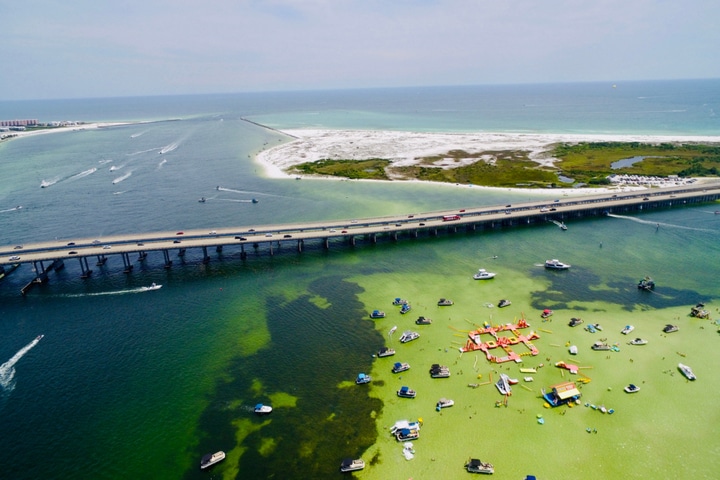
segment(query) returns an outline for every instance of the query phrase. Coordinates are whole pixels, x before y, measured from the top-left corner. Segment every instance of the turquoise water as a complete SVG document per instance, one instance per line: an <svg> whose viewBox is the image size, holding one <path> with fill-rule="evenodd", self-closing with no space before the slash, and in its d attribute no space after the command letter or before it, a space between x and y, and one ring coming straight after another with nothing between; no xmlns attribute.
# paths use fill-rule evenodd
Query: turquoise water
<svg viewBox="0 0 720 480"><path fill-rule="evenodd" d="M432 416L434 400L408 407L391 397L398 380L380 368L374 385L364 391L352 383L358 372L378 369L371 355L386 341L390 323L412 322L391 311L390 299L400 295L415 299L415 312L434 312L436 296L456 297L449 326L460 329L488 316L484 303L512 297L507 315L533 314L544 307L560 312L552 330L560 330L560 319L574 311L615 329L635 314L648 325L640 333L658 341L657 328L702 300L716 311L719 218L710 205L575 222L563 233L553 225L364 244L352 248L308 246L302 255L285 245L274 258L260 251L241 261L239 252L227 250L204 266L197 251L164 270L162 256L150 256L128 276L115 258L83 281L74 262L24 298L17 291L33 274L26 264L0 283L0 364L1 394L0 461L8 478L207 478L336 478L340 458L361 455L375 463L357 477L452 478L468 455L489 452L501 478L515 478L532 466L547 477L562 478L551 450L541 449L532 461L509 465L505 453L482 441L480 453L457 449L429 465L427 451L449 441L439 433L458 429L451 410L443 413L444 428L427 428L414 462L395 462L396 446L376 430L397 415ZM718 81L697 81L618 85L582 85L416 89L1 103L3 117L88 120L151 120L155 123L17 139L0 145L0 243L9 244L153 230L203 228L402 213L526 201L524 194L414 184L265 179L251 155L286 138L241 120L242 116L275 127L377 128L440 131L498 131L717 134ZM684 393L661 384L646 387L647 410L661 410L663 397L683 421L703 407L705 423L692 424L698 442L692 466L675 464L678 478L707 477L716 470L714 426L718 420L710 408L717 385L711 368L717 329L684 320L680 333L633 363L638 366L661 360L651 354L683 352L699 377L692 401L683 402ZM453 329L432 325L411 354L418 388L437 388L423 377L424 351L453 348ZM634 441L651 453L623 456L616 464L651 463L661 477L671 443ZM639 423L621 415L615 434L636 438L679 428L673 421ZM229 458L210 473L197 470L200 455L222 449ZM574 265L567 275L551 275L534 265L555 257ZM588 445L581 415L570 412L562 418L579 425L583 447L606 453L617 444ZM587 342L580 331L568 331L562 339L541 338L537 345L546 353L569 339ZM500 272L493 284L479 285L467 279L480 266ZM597 397L613 377L598 368L586 390ZM634 283L648 273L659 283L656 294L640 296ZM479 394L482 416L500 416L489 390ZM582 454L583 468L612 474L601 457ZM259 401L274 405L273 415L258 419L250 410ZM383 323L370 321L366 313L376 307L392 313ZM460 403L468 378L449 378ZM620 397L616 404L639 415L643 407ZM45 336L11 365L7 363L40 334ZM548 436L566 434L558 422L548 422ZM537 400L517 394L517 404L529 409ZM508 422L506 438L521 437L513 420ZM152 281L164 286L158 291L137 292ZM534 432L520 444L546 439ZM613 389L619 392L628 375L622 374ZM467 357L460 368L469 373L473 364ZM678 361L667 359L660 373ZM41 190L42 180L56 182Z"/></svg>

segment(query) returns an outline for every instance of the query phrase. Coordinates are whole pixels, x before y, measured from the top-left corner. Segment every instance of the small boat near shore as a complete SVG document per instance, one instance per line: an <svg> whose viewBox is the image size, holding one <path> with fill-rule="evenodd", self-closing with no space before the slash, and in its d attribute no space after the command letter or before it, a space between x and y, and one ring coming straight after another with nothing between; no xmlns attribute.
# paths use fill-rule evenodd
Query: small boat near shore
<svg viewBox="0 0 720 480"><path fill-rule="evenodd" d="M553 315L553 310L549 309L544 309L541 314L541 318L546 319Z"/></svg>
<svg viewBox="0 0 720 480"><path fill-rule="evenodd" d="M155 283L153 283L149 286L145 286L141 287L141 290L144 291L148 291L157 290L163 287L162 286Z"/></svg>
<svg viewBox="0 0 720 480"><path fill-rule="evenodd" d="M607 351L611 350L611 346L606 343L598 341L594 343L591 347L592 350L601 351Z"/></svg>
<svg viewBox="0 0 720 480"><path fill-rule="evenodd" d="M679 363L678 368L685 377L689 380L693 381L697 378L691 368L685 364Z"/></svg>
<svg viewBox="0 0 720 480"><path fill-rule="evenodd" d="M371 376L363 373L359 373L355 381L356 384L358 385L370 383L372 381Z"/></svg>
<svg viewBox="0 0 720 480"><path fill-rule="evenodd" d="M214 453L205 455L201 458L200 467L202 469L206 469L217 463L221 462L225 459L226 455L224 451L219 451Z"/></svg>
<svg viewBox="0 0 720 480"><path fill-rule="evenodd" d="M406 303L401 306L400 314L405 314L408 313L411 309L411 305L408 303Z"/></svg>
<svg viewBox="0 0 720 480"><path fill-rule="evenodd" d="M393 365L392 372L393 373L398 373L409 370L411 366L407 363L403 362L397 362Z"/></svg>
<svg viewBox="0 0 720 480"><path fill-rule="evenodd" d="M443 408L447 408L453 406L455 402L451 399L444 398L440 398L436 405L436 408L438 411Z"/></svg>
<svg viewBox="0 0 720 480"><path fill-rule="evenodd" d="M406 343L416 339L420 337L419 333L412 331L405 331L401 336L399 340L400 340L401 343Z"/></svg>
<svg viewBox="0 0 720 480"><path fill-rule="evenodd" d="M668 324L664 327L663 328L663 332L666 333L670 333L678 331L678 327L676 325Z"/></svg>
<svg viewBox="0 0 720 480"><path fill-rule="evenodd" d="M432 378L448 378L451 376L450 372L449 367L437 364L433 364L430 369L429 372Z"/></svg>
<svg viewBox="0 0 720 480"><path fill-rule="evenodd" d="M365 468L365 464L364 460L360 459L344 459L341 463L340 467L340 471L344 473L349 472L361 470Z"/></svg>
<svg viewBox="0 0 720 480"><path fill-rule="evenodd" d="M428 325L432 324L432 320L423 316L420 316L415 322L415 324L420 325Z"/></svg>
<svg viewBox="0 0 720 480"><path fill-rule="evenodd" d="M399 429L395 435L397 440L400 442L410 441L419 438L419 430L411 429Z"/></svg>
<svg viewBox="0 0 720 480"><path fill-rule="evenodd" d="M382 347L378 352L377 356L381 358L395 355L395 350L387 347Z"/></svg>
<svg viewBox="0 0 720 480"><path fill-rule="evenodd" d="M508 306L512 304L513 303L509 300L505 299L501 299L498 303L498 308L503 308Z"/></svg>
<svg viewBox="0 0 720 480"><path fill-rule="evenodd" d="M386 317L386 313L383 311L377 310L373 310L370 315L370 318L376 319L379 318L384 318Z"/></svg>
<svg viewBox="0 0 720 480"><path fill-rule="evenodd" d="M479 269L477 273L473 275L473 279L478 280L486 280L494 278L496 275L496 273L486 271L486 270L482 268L480 269Z"/></svg>
<svg viewBox="0 0 720 480"><path fill-rule="evenodd" d="M487 474L494 474L494 466L487 462L483 462L479 459L469 459L465 466L468 472L472 473Z"/></svg>
<svg viewBox="0 0 720 480"><path fill-rule="evenodd" d="M645 345L649 342L647 340L640 338L636 338L627 343L629 344L632 345Z"/></svg>
<svg viewBox="0 0 720 480"><path fill-rule="evenodd" d="M399 306L404 305L408 303L408 301L399 297L397 297L393 300L392 304L396 306Z"/></svg>
<svg viewBox="0 0 720 480"><path fill-rule="evenodd" d="M575 327L583 323L583 321L581 318L577 317L573 317L568 324L571 327Z"/></svg>
<svg viewBox="0 0 720 480"><path fill-rule="evenodd" d="M440 306L450 306L454 304L454 303L452 300L444 298L442 298L438 301L437 305Z"/></svg>
<svg viewBox="0 0 720 480"><path fill-rule="evenodd" d="M407 398L415 398L416 396L416 391L406 386L402 386L401 389L396 392L398 397Z"/></svg>
<svg viewBox="0 0 720 480"><path fill-rule="evenodd" d="M655 283L650 276L646 276L638 282L637 288L641 290L648 291L652 291L655 287Z"/></svg>
<svg viewBox="0 0 720 480"><path fill-rule="evenodd" d="M641 388L633 384L629 384L628 386L624 387L624 391L627 393L635 393L639 391L640 389Z"/></svg>
<svg viewBox="0 0 720 480"><path fill-rule="evenodd" d="M563 263L557 259L549 259L551 260L546 260L545 265L544 263L545 268L550 269L563 270L568 269L572 266L571 265Z"/></svg>
<svg viewBox="0 0 720 480"><path fill-rule="evenodd" d="M621 331L621 333L626 335L632 332L635 328L634 326L630 325L626 325Z"/></svg>

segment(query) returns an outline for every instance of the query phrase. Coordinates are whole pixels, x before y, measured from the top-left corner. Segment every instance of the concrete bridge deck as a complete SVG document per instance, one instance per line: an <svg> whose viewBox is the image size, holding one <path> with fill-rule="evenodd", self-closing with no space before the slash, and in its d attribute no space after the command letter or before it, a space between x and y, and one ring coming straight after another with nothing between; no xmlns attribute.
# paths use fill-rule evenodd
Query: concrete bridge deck
<svg viewBox="0 0 720 480"><path fill-rule="evenodd" d="M355 238L370 238L374 243L379 235L397 239L401 233L417 236L422 230L437 233L438 229L487 228L503 227L602 215L608 213L624 213L720 200L720 182L669 188L573 197L560 197L554 201L542 200L507 205L479 207L358 219L224 228L184 230L116 235L94 238L56 240L0 247L0 267L28 263L34 264L40 281L52 267L45 268L45 262L54 262L59 268L64 260L78 258L84 275L91 272L87 262L87 257L97 257L101 266L109 256L118 255L122 257L126 273L132 270L129 254L139 254L141 259L150 251L163 251L166 267L172 265L168 252L175 249L181 256L186 249L203 249L205 262L210 260L206 249L213 248L220 252L224 247L235 246L241 250L241 256L245 259L245 247L268 246L271 254L273 244L296 242L299 252L307 240L321 240L326 248L332 238L347 239L349 244L355 244ZM460 217L449 221L446 216Z"/></svg>

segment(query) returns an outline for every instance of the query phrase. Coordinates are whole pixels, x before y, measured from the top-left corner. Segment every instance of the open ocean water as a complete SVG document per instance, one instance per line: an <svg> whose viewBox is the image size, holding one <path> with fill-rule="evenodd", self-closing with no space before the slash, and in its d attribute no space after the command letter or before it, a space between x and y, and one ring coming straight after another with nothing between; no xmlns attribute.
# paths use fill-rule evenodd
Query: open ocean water
<svg viewBox="0 0 720 480"><path fill-rule="evenodd" d="M206 265L191 251L165 271L161 254L151 254L127 276L113 256L86 281L79 278L80 267L73 261L23 298L18 289L33 277L26 264L0 282L0 478L337 478L341 458L363 456L369 465L357 478L457 478L465 475L461 464L471 455L494 463L497 478L518 478L533 472L540 478L661 478L672 468L674 478L713 478L720 467L715 365L720 359L716 324L687 318L689 307L702 300L718 319L718 205L703 205L574 222L565 233L553 225L473 233L322 249L315 245L299 255L287 244L272 258L264 250L243 259L229 248ZM267 179L253 160L255 153L289 139L243 118L276 128L306 128L691 135L720 135L720 80L691 81L421 88L166 97L0 102L0 118L15 119L148 122L103 129L43 135L0 143L0 243L8 245L150 231L237 226L395 214L524 201L530 194L419 184ZM536 341L546 365L563 358L565 342L578 342L591 383L584 386L585 397L612 402L617 411L612 418L579 406L561 416L543 409L535 393L560 374L544 368L531 392L519 388L509 409L493 407L499 397L493 386L467 390L467 382L485 382L492 368L456 354L464 330L502 315L484 305L506 297L514 300L503 322L525 313L534 327L554 332ZM390 327L408 328L421 311L437 319L417 343L394 347L415 367L404 376L424 395L408 405L393 395L401 381L371 355L387 341ZM613 358L593 357L588 347L597 337L566 327L567 317L579 315L605 325L609 340L621 342L620 328L632 321L651 344L631 353L626 345ZM415 460L406 461L384 427L398 418L426 418ZM439 388L422 370L437 359L463 372ZM201 455L223 449L229 457L207 473L197 469ZM408 320L389 305L395 296L410 297L416 309ZM554 257L574 265L569 272L547 272L535 265ZM473 282L469 277L481 266L499 272L492 284ZM682 380L675 367L679 360L692 365L699 379L691 384ZM656 292L643 296L634 286L646 274L659 283ZM647 381L636 397L621 394L622 386L641 377ZM438 414L433 409L438 397L454 395L457 406ZM536 313L544 307L557 310L555 324L541 324ZM260 401L276 408L269 417L255 417L251 408ZM455 297L450 314L433 306L440 296ZM355 387L357 372L373 372L372 386ZM388 311L388 318L372 323L366 314L375 307ZM665 337L658 332L664 323L680 323L680 332ZM159 291L140 291L152 282L164 285ZM539 412L550 419L540 428L534 420ZM590 426L601 426L599 435L584 432Z"/></svg>

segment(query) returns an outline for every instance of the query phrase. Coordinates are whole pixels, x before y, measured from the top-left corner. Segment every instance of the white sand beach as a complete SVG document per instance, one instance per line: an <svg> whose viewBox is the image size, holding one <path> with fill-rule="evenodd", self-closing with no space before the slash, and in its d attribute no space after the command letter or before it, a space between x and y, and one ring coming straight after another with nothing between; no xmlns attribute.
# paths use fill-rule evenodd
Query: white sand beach
<svg viewBox="0 0 720 480"><path fill-rule="evenodd" d="M87 130L125 125L140 122L96 122L94 123L75 123L57 127L38 129L27 130L0 132L0 138L3 140L9 140L16 138L41 135L53 133Z"/></svg>
<svg viewBox="0 0 720 480"><path fill-rule="evenodd" d="M321 159L361 159L379 158L390 159L395 166L405 166L418 164L420 158L444 154L451 150L463 150L469 153L488 152L482 159L488 162L494 161L496 152L521 150L529 152L529 158L544 166L552 166L557 159L552 157L549 152L556 143L598 142L605 141L654 143L687 143L720 144L720 136L596 135L500 133L427 133L394 131L328 130L292 129L283 132L298 139L260 152L255 159L263 166L266 176L273 178L284 178L298 175L287 173L290 168L301 163L317 161ZM438 168L453 168L464 164L451 159L435 163ZM600 189L566 189L570 192L578 194L588 190L598 194ZM468 162L478 161L469 158Z"/></svg>

